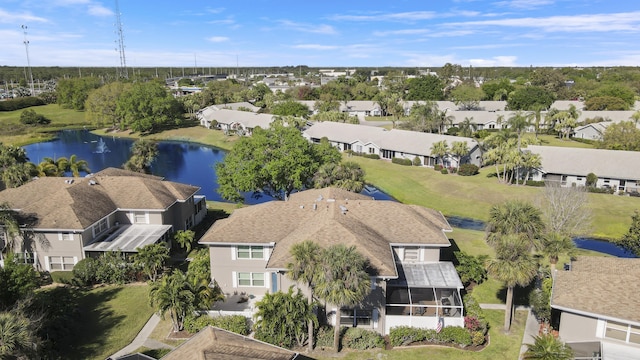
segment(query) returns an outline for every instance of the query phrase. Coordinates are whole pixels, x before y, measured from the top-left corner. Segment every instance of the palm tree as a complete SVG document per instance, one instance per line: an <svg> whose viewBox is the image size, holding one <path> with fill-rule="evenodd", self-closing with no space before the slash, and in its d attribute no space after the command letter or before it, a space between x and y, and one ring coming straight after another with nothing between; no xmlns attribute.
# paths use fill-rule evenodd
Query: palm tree
<svg viewBox="0 0 640 360"><path fill-rule="evenodd" d="M400 95L394 93L391 97L391 101L390 105L389 110L392 114L392 127L395 128L397 123L404 114L404 106Z"/></svg>
<svg viewBox="0 0 640 360"><path fill-rule="evenodd" d="M0 359L21 359L36 358L37 351L40 344L40 341L36 334L35 323L19 310L13 310L6 312L0 312Z"/></svg>
<svg viewBox="0 0 640 360"><path fill-rule="evenodd" d="M171 274L163 277L158 281L151 284L149 295L149 303L163 319L168 311L175 332L181 331L184 327L184 318L195 309L194 303L196 298L190 283L185 273L176 268Z"/></svg>
<svg viewBox="0 0 640 360"><path fill-rule="evenodd" d="M544 334L546 335L534 336L534 344L527 344L527 350L523 355L523 359L530 360L570 360L574 358L573 350L568 346L557 339L551 334Z"/></svg>
<svg viewBox="0 0 640 360"><path fill-rule="evenodd" d="M636 110L631 116L632 121L633 120L635 125L637 126L637 125L640 120L640 110Z"/></svg>
<svg viewBox="0 0 640 360"><path fill-rule="evenodd" d="M541 166L541 158L540 154L535 154L528 151L521 154L521 165L526 171L525 175L523 179L523 185L526 181L527 180L532 169L539 169Z"/></svg>
<svg viewBox="0 0 640 360"><path fill-rule="evenodd" d="M446 140L444 140L433 143L429 153L437 158L436 159L440 158L442 160L442 164L444 167L444 156L448 153L449 149L448 144L447 146ZM436 163L437 165L437 160Z"/></svg>
<svg viewBox="0 0 640 360"><path fill-rule="evenodd" d="M519 152L521 149L521 138L522 134L527 128L530 124L530 120L528 116L520 111L516 111L508 120L508 125L510 130L516 132L517 136L517 148Z"/></svg>
<svg viewBox="0 0 640 360"><path fill-rule="evenodd" d="M560 256L565 254L571 256L572 256L576 248L575 244L569 236L556 232L552 232L544 235L541 239L539 244L540 252L549 259L550 267L552 275L553 275Z"/></svg>
<svg viewBox="0 0 640 360"><path fill-rule="evenodd" d="M151 165L157 156L158 154L158 149L157 144L153 141L144 139L140 139L133 143L131 150L131 156L128 161L124 164L124 168L132 171L148 173Z"/></svg>
<svg viewBox="0 0 640 360"><path fill-rule="evenodd" d="M491 207L489 219L487 223L487 239L491 245L496 238L498 239L503 235L518 234L522 235L533 245L535 241L544 228L541 211L530 203L518 200L509 200L501 204L497 204Z"/></svg>
<svg viewBox="0 0 640 360"><path fill-rule="evenodd" d="M5 250L12 252L16 238L17 238L21 235L21 231L20 224L17 212L11 209L11 207L5 203L0 205L0 228L5 234L5 243L0 244L0 251L5 252Z"/></svg>
<svg viewBox="0 0 640 360"><path fill-rule="evenodd" d="M174 238L175 241L179 244L181 248L185 249L185 251L187 254L191 251L192 247L195 237L195 232L191 230L179 230L175 233Z"/></svg>
<svg viewBox="0 0 640 360"><path fill-rule="evenodd" d="M473 117L469 118L470 117L465 117L465 119L461 122L458 125L460 131L460 135L464 137L471 137L473 134L477 129L477 124L473 123Z"/></svg>
<svg viewBox="0 0 640 360"><path fill-rule="evenodd" d="M302 283L309 288L308 305L311 308L315 291L315 287L321 272L321 258L322 250L319 245L309 240L305 240L292 246L290 250L291 256L291 261L287 265L287 276L293 280ZM313 351L314 337L314 320L309 318L308 325L308 335L309 339L308 348L309 352Z"/></svg>
<svg viewBox="0 0 640 360"><path fill-rule="evenodd" d="M49 157L45 157L36 167L37 177L43 177L60 176L61 174L60 169L59 171L58 165L53 159Z"/></svg>
<svg viewBox="0 0 640 360"><path fill-rule="evenodd" d="M138 249L138 251L134 256L134 264L152 281L156 281L160 270L162 269L169 258L169 249L163 244L150 244Z"/></svg>
<svg viewBox="0 0 640 360"><path fill-rule="evenodd" d="M334 333L334 351L339 352L339 343L341 308L347 306L353 306L361 302L371 292L371 285L369 276L366 271L368 264L367 260L360 254L354 246L348 247L342 244L329 247L322 252L322 273L316 286L316 290L319 297L336 306Z"/></svg>
<svg viewBox="0 0 640 360"><path fill-rule="evenodd" d="M509 333L511 322L511 318L513 311L513 295L515 286L527 286L535 276L538 267L536 262L530 252L530 243L521 233L513 233L506 235L500 235L494 238L494 248L496 252L496 258L488 260L487 267L487 272L499 280L504 282L507 288L504 327L504 332Z"/></svg>
<svg viewBox="0 0 640 360"><path fill-rule="evenodd" d="M84 160L78 160L77 156L73 153L68 159L64 157L59 158L56 162L60 171L65 172L71 172L73 177L79 177L81 172L90 173L90 170L88 166L88 162Z"/></svg>
<svg viewBox="0 0 640 360"><path fill-rule="evenodd" d="M462 156L464 156L468 154L469 153L469 149L468 145L466 141L456 141L452 143L452 145L451 152L458 157L457 165L457 169L459 170Z"/></svg>
<svg viewBox="0 0 640 360"><path fill-rule="evenodd" d="M436 121L437 119L438 133L441 135L447 125L452 125L455 118L453 115L447 115L448 108L443 111L438 111L437 114Z"/></svg>

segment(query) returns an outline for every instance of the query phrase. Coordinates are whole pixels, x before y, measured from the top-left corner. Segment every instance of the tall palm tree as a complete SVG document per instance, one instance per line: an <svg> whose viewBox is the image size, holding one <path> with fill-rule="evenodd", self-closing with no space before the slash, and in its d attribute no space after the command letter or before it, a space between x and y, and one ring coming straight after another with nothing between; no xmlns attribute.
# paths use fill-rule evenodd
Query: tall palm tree
<svg viewBox="0 0 640 360"><path fill-rule="evenodd" d="M90 170L88 166L88 162L84 160L79 160L75 154L73 154L68 158L62 157L56 160L59 169L63 172L71 172L73 177L79 177L81 172L90 173Z"/></svg>
<svg viewBox="0 0 640 360"><path fill-rule="evenodd" d="M0 359L22 359L35 358L40 344L40 340L37 336L34 322L18 310L14 310L0 313Z"/></svg>
<svg viewBox="0 0 640 360"><path fill-rule="evenodd" d="M0 204L0 231L4 231L5 235L5 243L0 243L0 251L5 252L6 249L10 253L13 249L15 241L20 235L21 230L18 215L18 213L11 209L11 207L6 203L2 203L4 204Z"/></svg>
<svg viewBox="0 0 640 360"><path fill-rule="evenodd" d="M453 115L447 115L448 108L440 112L439 110L437 113L437 117L436 117L438 128L438 134L442 134L447 126L448 125L452 125L455 118Z"/></svg>
<svg viewBox="0 0 640 360"><path fill-rule="evenodd" d="M361 302L371 292L371 285L369 276L366 271L368 264L367 260L360 254L354 246L348 247L342 244L338 244L330 247L324 250L322 256L322 273L316 286L318 296L336 307L334 334L334 351L339 352L339 338L340 328L341 308L347 306L353 306Z"/></svg>
<svg viewBox="0 0 640 360"><path fill-rule="evenodd" d="M63 172L61 173L58 167L58 164L53 159L49 157L45 157L36 167L37 177L45 177L60 176Z"/></svg>
<svg viewBox="0 0 640 360"><path fill-rule="evenodd" d="M190 283L185 273L176 268L172 273L151 284L149 295L149 303L163 319L168 311L171 320L174 332L178 332L184 328L184 318L195 309L194 303L196 298Z"/></svg>
<svg viewBox="0 0 640 360"><path fill-rule="evenodd" d="M526 181L527 180L532 169L539 169L541 166L541 158L540 154L536 154L529 152L523 152L521 155L521 165L526 171L525 175L523 179L523 185Z"/></svg>
<svg viewBox="0 0 640 360"><path fill-rule="evenodd" d="M463 121L458 124L459 129L460 131L460 135L464 137L471 137L473 134L477 129L477 125L473 121L473 117L465 117Z"/></svg>
<svg viewBox="0 0 640 360"><path fill-rule="evenodd" d="M301 283L308 287L309 290L308 301L309 308L312 306L315 292L315 288L321 274L321 260L322 250L318 244L309 240L305 240L292 246L290 250L291 260L287 265L287 276L293 280ZM314 337L314 320L309 318L308 325L308 340L309 338L308 348L309 352L313 351Z"/></svg>
<svg viewBox="0 0 640 360"><path fill-rule="evenodd" d="M157 156L158 154L158 149L157 144L153 141L144 139L140 139L133 143L131 150L131 157L124 166L128 170L148 173L151 165Z"/></svg>
<svg viewBox="0 0 640 360"><path fill-rule="evenodd" d="M521 140L522 134L527 128L530 124L530 119L528 115L520 111L516 111L508 120L507 124L508 122L509 129L517 134L517 148L519 152L521 149Z"/></svg>
<svg viewBox="0 0 640 360"><path fill-rule="evenodd" d="M551 272L553 276L560 255L572 255L577 248L571 238L567 235L556 232L551 232L542 236L539 245L540 252L549 259Z"/></svg>
<svg viewBox="0 0 640 360"><path fill-rule="evenodd" d="M175 241L179 244L181 248L185 249L185 251L187 254L191 251L195 237L195 232L191 230L179 230L175 233L174 238Z"/></svg>
<svg viewBox="0 0 640 360"><path fill-rule="evenodd" d="M527 344L527 350L523 355L523 359L530 360L570 360L574 358L573 350L568 346L557 339L551 334L546 334L544 335L534 336L534 344Z"/></svg>
<svg viewBox="0 0 640 360"><path fill-rule="evenodd" d="M501 235L494 238L494 248L496 252L496 258L488 260L487 267L488 273L499 280L504 282L507 288L504 325L504 330L507 334L510 330L513 308L513 295L515 286L527 286L531 281L535 277L538 265L530 252L530 243L521 233L511 233L513 234Z"/></svg>
<svg viewBox="0 0 640 360"><path fill-rule="evenodd" d="M544 228L541 211L530 203L518 200L508 200L503 203L492 206L490 210L489 219L487 223L487 238L490 244L496 239L499 239L502 235L519 234L524 236L530 243L530 249Z"/></svg>
<svg viewBox="0 0 640 360"><path fill-rule="evenodd" d="M449 148L447 142L446 144L446 140L444 140L433 143L430 150L430 154L436 157L436 159L440 158L443 166L444 164L444 156L449 152ZM437 165L437 160L436 163Z"/></svg>
<svg viewBox="0 0 640 360"><path fill-rule="evenodd" d="M458 159L457 164L457 168L459 171L460 166L461 158L469 153L469 149L468 145L466 141L455 141L452 143L451 152L455 155L456 155Z"/></svg>

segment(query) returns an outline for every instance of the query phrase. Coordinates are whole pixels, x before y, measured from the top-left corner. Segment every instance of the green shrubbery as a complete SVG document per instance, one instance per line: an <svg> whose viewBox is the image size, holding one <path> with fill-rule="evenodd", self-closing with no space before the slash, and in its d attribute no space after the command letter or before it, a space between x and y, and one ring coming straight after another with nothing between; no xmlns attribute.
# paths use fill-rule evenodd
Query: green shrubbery
<svg viewBox="0 0 640 360"><path fill-rule="evenodd" d="M342 337L342 346L348 348L358 350L365 350L375 348L384 348L384 339L378 332L355 327L357 328L347 328L347 329Z"/></svg>
<svg viewBox="0 0 640 360"><path fill-rule="evenodd" d="M443 169L443 165L439 164L435 164L437 165L434 165L434 171L441 171Z"/></svg>
<svg viewBox="0 0 640 360"><path fill-rule="evenodd" d="M407 166L412 166L413 164L412 160L404 158L399 158L395 157L393 158L392 159L392 163Z"/></svg>
<svg viewBox="0 0 640 360"><path fill-rule="evenodd" d="M20 122L26 125L46 125L51 123L51 120L46 118L44 115L38 114L32 109L23 110L20 116Z"/></svg>
<svg viewBox="0 0 640 360"><path fill-rule="evenodd" d="M120 251L116 252L111 251L103 253L98 259L90 258L86 258L81 260L74 266L72 284L79 286L87 286L100 283L111 284L123 284L135 280L138 272L134 264L128 261Z"/></svg>
<svg viewBox="0 0 640 360"><path fill-rule="evenodd" d="M443 168L439 171L443 174L447 174L450 172L445 168Z"/></svg>
<svg viewBox="0 0 640 360"><path fill-rule="evenodd" d="M402 327L393 327L390 332L390 342L392 346L399 346L408 345L412 343L425 341L431 343L445 343L454 344L464 348L472 344L472 337L471 332L464 328L456 326L448 326L443 328L439 334L433 329L425 329L402 326Z"/></svg>
<svg viewBox="0 0 640 360"><path fill-rule="evenodd" d="M12 99L5 101L0 101L0 111L13 111L22 109L34 106L38 106L45 105L45 102L41 99L37 97L19 97L21 98Z"/></svg>
<svg viewBox="0 0 640 360"><path fill-rule="evenodd" d="M538 181L530 180L526 180L525 184L528 186L539 187L544 187L545 185L545 181Z"/></svg>
<svg viewBox="0 0 640 360"><path fill-rule="evenodd" d="M345 153L355 156L360 156L365 158L374 159L380 159L380 156L377 154L373 154L360 152L356 152L352 150L346 150Z"/></svg>
<svg viewBox="0 0 640 360"><path fill-rule="evenodd" d="M466 163L468 164L461 164L458 170L458 174L462 176L471 176L475 175L479 173L479 169L476 165Z"/></svg>
<svg viewBox="0 0 640 360"><path fill-rule="evenodd" d="M215 317L211 317L207 315L199 315L197 316L189 316L185 319L184 326L185 330L193 334L208 326L212 326L243 335L248 335L250 332L249 319L241 315L232 315Z"/></svg>
<svg viewBox="0 0 640 360"><path fill-rule="evenodd" d="M422 164L421 160L419 156L415 156L412 162L413 166L422 166Z"/></svg>

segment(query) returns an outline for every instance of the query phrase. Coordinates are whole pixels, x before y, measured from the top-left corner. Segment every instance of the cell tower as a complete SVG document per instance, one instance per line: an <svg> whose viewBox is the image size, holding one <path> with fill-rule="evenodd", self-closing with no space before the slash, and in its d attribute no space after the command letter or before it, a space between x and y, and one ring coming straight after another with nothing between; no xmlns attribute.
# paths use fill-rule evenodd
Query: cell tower
<svg viewBox="0 0 640 360"><path fill-rule="evenodd" d="M21 25L22 30L23 28L24 38L24 43L26 51L27 62L29 78L26 79L27 83L28 81L30 85L30 96L35 96L34 89L34 84L32 72L30 64L29 51L28 46L29 48L29 42L27 39L27 26L25 25ZM25 72L25 76L27 75Z"/></svg>
<svg viewBox="0 0 640 360"><path fill-rule="evenodd" d="M123 32L121 18L121 14L119 8L118 0L115 1L117 36L118 34L118 47L117 51L119 51L120 61L120 65L118 69L118 77L128 79L128 72L126 62L124 40Z"/></svg>

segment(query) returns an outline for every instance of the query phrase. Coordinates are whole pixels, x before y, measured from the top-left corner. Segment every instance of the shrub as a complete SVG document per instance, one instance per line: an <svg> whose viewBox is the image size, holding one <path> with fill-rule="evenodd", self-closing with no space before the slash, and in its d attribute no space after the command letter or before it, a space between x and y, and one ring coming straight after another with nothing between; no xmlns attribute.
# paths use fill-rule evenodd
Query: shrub
<svg viewBox="0 0 640 360"><path fill-rule="evenodd" d="M448 170L445 168L444 168L439 171L443 174L448 174Z"/></svg>
<svg viewBox="0 0 640 360"><path fill-rule="evenodd" d="M477 166L473 164L467 164L461 164L458 170L458 174L462 176L472 176L478 174L479 170L478 166Z"/></svg>
<svg viewBox="0 0 640 360"><path fill-rule="evenodd" d="M32 109L27 109L23 110L20 116L20 122L26 125L48 125L51 121L42 115L37 113Z"/></svg>
<svg viewBox="0 0 640 360"><path fill-rule="evenodd" d="M484 333L481 331L475 331L471 332L471 337L472 345L476 346L484 344L485 340L485 333Z"/></svg>
<svg viewBox="0 0 640 360"><path fill-rule="evenodd" d="M449 173L457 173L457 168L455 167L448 167L448 169L447 169Z"/></svg>
<svg viewBox="0 0 640 360"><path fill-rule="evenodd" d="M436 335L437 341L445 343L452 343L465 347L472 344L471 333L467 329L455 326L448 326L443 328L441 332Z"/></svg>
<svg viewBox="0 0 640 360"><path fill-rule="evenodd" d="M460 251L456 251L454 254L458 263L455 267L463 284L467 286L472 283L480 284L487 279L487 272L484 263L486 259L486 255L475 257L477 256L469 255Z"/></svg>
<svg viewBox="0 0 640 360"><path fill-rule="evenodd" d="M88 286L98 283L97 274L99 266L98 260L91 258L86 258L79 261L74 267L72 271L73 277L73 284L80 286Z"/></svg>
<svg viewBox="0 0 640 360"><path fill-rule="evenodd" d="M334 331L333 326L326 325L319 328L317 334L315 338L316 343L316 347L323 348L332 348L333 346Z"/></svg>
<svg viewBox="0 0 640 360"><path fill-rule="evenodd" d="M35 97L19 97L21 98L12 99L4 101L0 101L0 111L13 111L22 109L34 106L38 106L45 105L45 103L42 99Z"/></svg>
<svg viewBox="0 0 640 360"><path fill-rule="evenodd" d="M355 327L357 328L348 328L343 336L342 341L343 346L349 348L359 350L365 350L375 348L380 348L384 347L384 338L379 334L377 332Z"/></svg>
<svg viewBox="0 0 640 360"><path fill-rule="evenodd" d="M377 154L366 154L362 156L366 157L364 158L375 159L380 159L380 156Z"/></svg>
<svg viewBox="0 0 640 360"><path fill-rule="evenodd" d="M604 188L591 187L587 187L587 191L593 193L612 194L614 193L614 189L612 188L602 187Z"/></svg>
<svg viewBox="0 0 640 360"><path fill-rule="evenodd" d="M589 173L586 177L586 186L589 187L595 187L596 184L598 179L597 175L593 173Z"/></svg>
<svg viewBox="0 0 640 360"><path fill-rule="evenodd" d="M416 156L415 156L412 162L412 165L415 166L421 166L422 164L420 157Z"/></svg>
<svg viewBox="0 0 640 360"><path fill-rule="evenodd" d="M74 277L75 279L73 272L65 271L54 271L56 272L51 272L50 274L52 281L57 283L64 284L74 284Z"/></svg>
<svg viewBox="0 0 640 360"><path fill-rule="evenodd" d="M400 158L395 157L393 158L392 159L392 163L406 166L410 166L412 165L412 161L410 159Z"/></svg>
<svg viewBox="0 0 640 360"><path fill-rule="evenodd" d="M434 164L434 170L437 171L441 171L443 168L444 167L440 164L436 164L435 166Z"/></svg>
<svg viewBox="0 0 640 360"><path fill-rule="evenodd" d="M424 341L426 338L423 329L415 328L407 326L400 326L391 328L389 336L391 345L396 346L408 345L414 342Z"/></svg>
<svg viewBox="0 0 640 360"><path fill-rule="evenodd" d="M546 182L542 181L526 180L525 184L528 186L539 187L544 187Z"/></svg>
<svg viewBox="0 0 640 360"><path fill-rule="evenodd" d="M245 317L241 315L232 315L215 317L211 317L207 315L200 315L196 316L189 316L185 319L184 326L185 330L193 334L201 330L207 326L213 326L236 333L243 335L248 335L250 332L249 320Z"/></svg>

